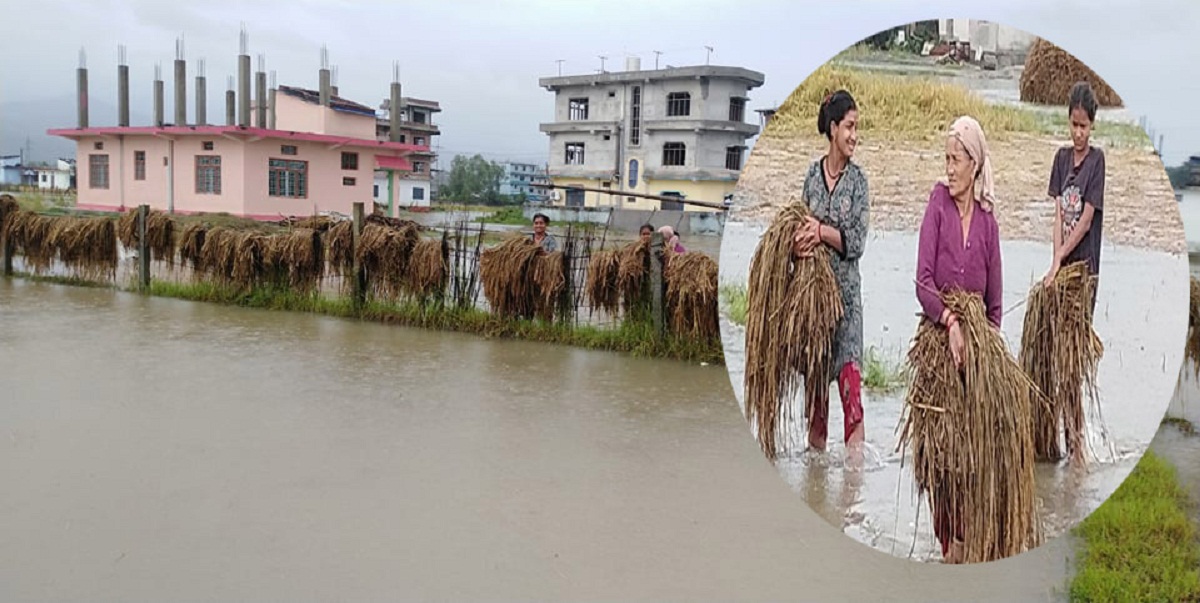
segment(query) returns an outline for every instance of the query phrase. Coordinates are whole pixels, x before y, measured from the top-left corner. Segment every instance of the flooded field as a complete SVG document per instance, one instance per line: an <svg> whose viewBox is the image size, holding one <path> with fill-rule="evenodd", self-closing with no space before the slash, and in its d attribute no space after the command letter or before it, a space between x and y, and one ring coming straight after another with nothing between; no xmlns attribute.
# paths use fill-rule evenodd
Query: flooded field
<svg viewBox="0 0 1200 603"><path fill-rule="evenodd" d="M1172 394L1183 355L1184 334L1187 323L1187 259L1182 255L1111 246L1104 249L1095 328L1107 347L1099 369L1100 402L1108 437L1092 424L1091 440L1098 462L1085 474L1045 463L1038 466L1038 488L1046 534L1052 537L1063 533L1092 511L1121 483L1155 435ZM940 557L925 504L918 508L911 469L895 451L904 390L887 394L864 392L866 435L871 454L863 472L843 469L844 447L832 438L828 455L801 455L781 461L777 467L789 484L821 515L858 541L892 554L928 560ZM915 233L877 232L870 236L862 261L865 347L874 347L886 361L901 362L917 326L919 306L915 298ZM1044 274L1050 254L1049 245L1020 241L1003 243L1003 262L1005 275L1003 331L1011 349L1016 353L1024 317L1023 299L1030 285ZM720 271L721 283L745 286L751 255L762 231L759 227L729 222L724 231ZM744 329L729 322L722 311L722 327L726 361L739 404L743 406ZM830 433L840 433L841 414L835 389L831 390ZM794 433L798 450L803 433ZM747 425L746 438L753 440Z"/></svg>
<svg viewBox="0 0 1200 603"><path fill-rule="evenodd" d="M0 392L0 480L0 600L160 601L437 599L442 600L738 600L1057 601L1067 578L1069 547L1061 543L984 567L922 566L876 553L841 536L792 495L760 457L736 410L725 369L512 341L383 326L311 315L251 310L4 278L0 283Z"/></svg>

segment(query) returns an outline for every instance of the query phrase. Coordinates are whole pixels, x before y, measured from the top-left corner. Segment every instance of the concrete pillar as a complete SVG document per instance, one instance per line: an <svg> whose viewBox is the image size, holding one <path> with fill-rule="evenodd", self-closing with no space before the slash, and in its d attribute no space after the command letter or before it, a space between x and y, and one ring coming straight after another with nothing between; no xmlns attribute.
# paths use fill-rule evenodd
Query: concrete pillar
<svg viewBox="0 0 1200 603"><path fill-rule="evenodd" d="M206 106L207 97L206 96L206 80L204 76L196 76L195 88L196 99L195 118L196 125L203 126L207 125Z"/></svg>
<svg viewBox="0 0 1200 603"><path fill-rule="evenodd" d="M231 126L236 125L236 99L234 90L231 89L226 91L226 125Z"/></svg>
<svg viewBox="0 0 1200 603"><path fill-rule="evenodd" d="M267 104L266 100L267 92L267 78L266 73L262 71L256 72L256 97L257 101L256 122L256 128L267 128Z"/></svg>
<svg viewBox="0 0 1200 603"><path fill-rule="evenodd" d="M330 101L331 89L330 76L330 71L327 69L321 69L319 73L319 102L321 106L329 107Z"/></svg>
<svg viewBox="0 0 1200 603"><path fill-rule="evenodd" d="M389 117L390 129L389 136L390 142L399 142L400 138L400 113L401 91L402 93L401 85L398 81L394 81L391 85L391 91Z"/></svg>
<svg viewBox="0 0 1200 603"><path fill-rule="evenodd" d="M154 105L154 125L161 128L164 124L164 82L160 79L156 78L153 83Z"/></svg>
<svg viewBox="0 0 1200 603"><path fill-rule="evenodd" d="M175 62L175 91L174 95L175 107L175 112L174 125L179 126L186 125L187 121L186 116L186 64L184 60L177 59Z"/></svg>
<svg viewBox="0 0 1200 603"><path fill-rule="evenodd" d="M118 65L118 126L127 128L130 124L129 97L129 69L127 65Z"/></svg>
<svg viewBox="0 0 1200 603"><path fill-rule="evenodd" d="M78 128L89 128L88 111L88 76L86 68L81 67L77 69L77 90L78 112Z"/></svg>
<svg viewBox="0 0 1200 603"><path fill-rule="evenodd" d="M249 127L251 122L250 115L250 96L251 92L250 87L250 57L246 54L241 54L238 59L239 67L238 98L238 125L245 127Z"/></svg>
<svg viewBox="0 0 1200 603"><path fill-rule="evenodd" d="M268 117L267 128L272 130L276 129L276 97L277 91L275 88L271 88L268 93Z"/></svg>

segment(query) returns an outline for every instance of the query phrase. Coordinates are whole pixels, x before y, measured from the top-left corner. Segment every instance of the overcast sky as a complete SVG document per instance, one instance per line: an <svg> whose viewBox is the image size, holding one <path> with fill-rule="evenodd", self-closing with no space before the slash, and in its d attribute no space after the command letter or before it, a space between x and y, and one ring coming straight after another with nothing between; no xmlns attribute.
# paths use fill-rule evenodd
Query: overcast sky
<svg viewBox="0 0 1200 603"><path fill-rule="evenodd" d="M116 125L116 46L127 45L134 125L148 125L154 63L163 64L168 120L173 113L171 81L176 37L184 35L189 66L189 120L193 114L195 60L207 59L209 121L223 123L226 78L236 73L239 21L248 24L251 57L265 53L268 69L278 71L278 84L317 87L320 45L328 44L331 62L338 66L340 95L374 107L388 94L392 60L400 60L405 95L439 101L442 155L480 152L493 159L545 161L549 144L537 126L552 117L552 94L538 87L537 78L556 74L560 58L564 75L596 72L601 54L610 69L622 69L626 55L640 55L643 68L653 68L657 49L663 65L704 64L707 45L713 47L712 64L746 67L766 74L766 85L751 92L751 109L776 105L813 70L853 42L880 30L920 19L966 17L998 21L1047 38L1074 53L1109 82L1136 113L1146 115L1165 139L1166 162L1173 165L1200 151L1200 59L1200 3L1194 0L1128 1L1022 0L1001 2L872 0L776 1L643 0L486 2L473 0L409 1L324 0L167 2L143 0L41 1L0 0L1 14L22 16L6 21L0 49L0 154L15 153L31 132L35 157L70 152L71 146L40 134L47 128L75 126L74 90L79 48L86 48L92 102L91 125Z"/></svg>

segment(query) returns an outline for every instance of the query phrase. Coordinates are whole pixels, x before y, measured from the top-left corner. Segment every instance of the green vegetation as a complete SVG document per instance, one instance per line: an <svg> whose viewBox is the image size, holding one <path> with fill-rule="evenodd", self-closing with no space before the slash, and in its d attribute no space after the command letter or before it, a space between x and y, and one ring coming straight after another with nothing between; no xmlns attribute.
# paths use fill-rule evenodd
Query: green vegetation
<svg viewBox="0 0 1200 603"><path fill-rule="evenodd" d="M459 155L453 159L447 183L440 192L441 198L466 203L490 205L500 205L507 201L499 193L501 183L505 170L501 164L488 160L477 154L469 158Z"/></svg>
<svg viewBox="0 0 1200 603"><path fill-rule="evenodd" d="M1074 532L1085 540L1077 572L1070 586L1071 601L1094 603L1111 602L1200 602L1200 546L1197 542L1196 528L1189 516L1189 501L1177 482L1173 467L1153 452L1147 452L1129 476L1110 498L1079 525Z"/></svg>
<svg viewBox="0 0 1200 603"><path fill-rule="evenodd" d="M874 347L870 347L865 352L863 372L863 385L868 389L885 392L897 390L908 383L908 372L904 361L893 358L886 358Z"/></svg>
<svg viewBox="0 0 1200 603"><path fill-rule="evenodd" d="M719 294L727 310L726 314L730 321L740 326L745 326L747 321L748 303L747 291L745 286L725 285L720 288Z"/></svg>
<svg viewBox="0 0 1200 603"><path fill-rule="evenodd" d="M1184 418L1167 416L1162 420L1162 424L1166 425L1170 425L1187 435L1194 435L1196 432L1195 427L1191 422Z"/></svg>
<svg viewBox="0 0 1200 603"><path fill-rule="evenodd" d="M509 206L496 211L490 215L483 217L480 221L486 223L513 225L527 225L531 224L531 220L525 217L521 207Z"/></svg>
<svg viewBox="0 0 1200 603"><path fill-rule="evenodd" d="M507 320L475 308L464 309L434 305L423 307L414 302L389 303L369 301L358 309L350 299L297 294L287 290L257 289L244 293L208 283L180 283L153 281L149 291L151 295L264 309L306 312L392 324L478 334L486 337L516 339L567 345L591 349L630 353L640 357L659 357L715 364L724 363L720 341L697 342L668 336L661 338L655 337L652 326L644 323L626 321L618 329L601 328L588 325L576 326L532 320Z"/></svg>

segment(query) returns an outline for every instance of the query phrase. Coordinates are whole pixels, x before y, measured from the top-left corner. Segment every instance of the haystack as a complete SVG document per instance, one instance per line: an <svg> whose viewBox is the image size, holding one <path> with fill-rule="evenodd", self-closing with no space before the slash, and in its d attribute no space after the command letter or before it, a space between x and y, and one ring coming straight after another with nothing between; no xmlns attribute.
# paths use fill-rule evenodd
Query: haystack
<svg viewBox="0 0 1200 603"><path fill-rule="evenodd" d="M1099 404L1096 384L1098 364L1103 354L1103 344L1092 328L1091 303L1096 284L1085 263L1075 263L1059 270L1051 287L1036 283L1028 295L1020 355L1020 363L1036 388L1050 403L1045 407L1038 405L1034 413L1034 440L1038 460L1057 460L1062 457L1059 441L1060 427L1065 426L1067 451L1081 451L1086 443L1084 394L1094 410Z"/></svg>
<svg viewBox="0 0 1200 603"><path fill-rule="evenodd" d="M519 236L509 239L501 244L483 251L479 259L480 276L485 296L494 314L507 318L533 318L537 308L537 290L532 276L535 259L545 251L527 237Z"/></svg>
<svg viewBox="0 0 1200 603"><path fill-rule="evenodd" d="M1186 361L1191 363L1194 378L1200 378L1200 281L1195 277L1190 277L1190 294L1189 327L1185 352Z"/></svg>
<svg viewBox="0 0 1200 603"><path fill-rule="evenodd" d="M1092 85L1098 104L1102 107L1123 107L1123 101L1110 86L1088 67L1068 52L1043 39L1036 39L1030 50L1020 80L1020 99L1025 102L1064 106L1068 104L1070 90L1077 81L1085 81Z"/></svg>
<svg viewBox="0 0 1200 603"><path fill-rule="evenodd" d="M712 341L720 338L717 295L718 267L717 262L703 253L688 252L681 254L670 254L664 269L664 280L666 284L666 308L671 330L675 335L699 341Z"/></svg>
<svg viewBox="0 0 1200 603"><path fill-rule="evenodd" d="M942 296L947 306L959 317L966 345L961 373L955 368L949 347L948 329L922 318L908 356L912 379L903 414L899 448L911 449L914 473L921 495L928 494L930 507L944 512L951 525L961 526L966 563L985 562L1015 555L1037 546L1041 540L1034 481L1035 455L1032 430L1033 406L1046 401L1030 397L1036 388L1008 350L1002 336L989 324L981 296L952 291Z"/></svg>
<svg viewBox="0 0 1200 603"><path fill-rule="evenodd" d="M592 306L603 310L610 315L616 315L620 309L621 293L618 282L620 263L619 250L601 250L592 253L587 270L587 276L585 284L585 292Z"/></svg>
<svg viewBox="0 0 1200 603"><path fill-rule="evenodd" d="M748 312L746 328L745 399L747 417L756 425L758 442L769 459L775 460L780 450L779 440L787 444L786 429L793 419L788 409L804 378L806 410L827 393L831 373L833 339L836 328L844 313L840 292L825 248L819 245L812 257L796 259L792 252L794 232L810 213L802 202L794 200L776 218L760 241L751 262L748 290Z"/></svg>

